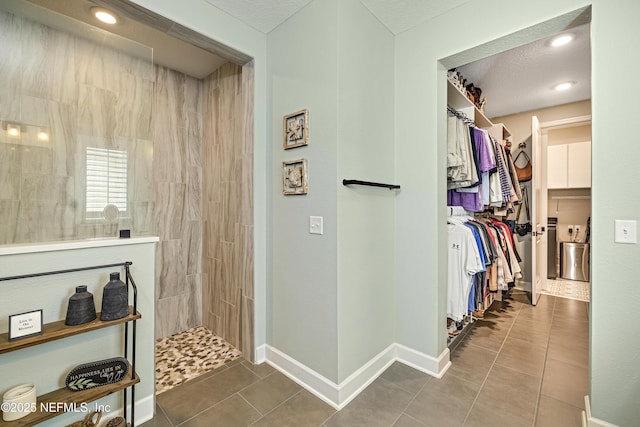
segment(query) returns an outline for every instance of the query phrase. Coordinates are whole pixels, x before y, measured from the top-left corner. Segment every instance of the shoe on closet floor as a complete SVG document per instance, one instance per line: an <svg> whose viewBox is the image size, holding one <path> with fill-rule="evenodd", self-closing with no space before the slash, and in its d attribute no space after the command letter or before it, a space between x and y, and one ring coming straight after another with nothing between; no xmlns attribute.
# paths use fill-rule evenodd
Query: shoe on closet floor
<svg viewBox="0 0 640 427"><path fill-rule="evenodd" d="M447 328L449 338L452 338L458 335L459 333L458 328L457 330L456 324L455 322L451 322L449 326Z"/></svg>

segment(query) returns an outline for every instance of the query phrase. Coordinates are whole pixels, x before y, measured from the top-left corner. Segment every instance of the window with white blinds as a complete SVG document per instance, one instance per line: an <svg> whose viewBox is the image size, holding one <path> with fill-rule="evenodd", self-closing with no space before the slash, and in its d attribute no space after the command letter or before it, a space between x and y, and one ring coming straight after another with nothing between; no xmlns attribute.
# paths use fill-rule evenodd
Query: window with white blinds
<svg viewBox="0 0 640 427"><path fill-rule="evenodd" d="M124 214L127 210L127 151L87 147L86 156L86 211L88 217L101 217L104 209L107 205L112 204L118 208L120 215Z"/></svg>

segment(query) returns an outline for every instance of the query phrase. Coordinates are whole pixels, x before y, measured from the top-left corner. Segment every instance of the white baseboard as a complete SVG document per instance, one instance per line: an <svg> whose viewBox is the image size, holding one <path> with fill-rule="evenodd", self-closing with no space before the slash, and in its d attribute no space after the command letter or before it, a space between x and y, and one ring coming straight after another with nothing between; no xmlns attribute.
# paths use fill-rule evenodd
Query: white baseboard
<svg viewBox="0 0 640 427"><path fill-rule="evenodd" d="M583 411L583 427L618 427L618 426L599 419L595 418L591 415L591 411L589 397L588 394L585 398L585 411Z"/></svg>
<svg viewBox="0 0 640 427"><path fill-rule="evenodd" d="M254 356L255 364L260 364L266 362L267 345L265 344L256 348L255 351Z"/></svg>
<svg viewBox="0 0 640 427"><path fill-rule="evenodd" d="M395 344L396 350L396 359L402 363L409 366L426 373L437 378L441 378L451 365L449 348L447 348L441 353L437 359L433 357L402 345L400 344Z"/></svg>
<svg viewBox="0 0 640 427"><path fill-rule="evenodd" d="M395 344L392 344L343 381L338 387L339 402L338 407L340 410L350 402L378 377L396 360L395 353Z"/></svg>
<svg viewBox="0 0 640 427"><path fill-rule="evenodd" d="M264 349L267 363L337 410L341 410L345 406L385 371L393 362L398 361L440 379L451 365L449 351L447 347L439 357L435 358L399 344L392 344L339 384L330 380L308 367L273 347L266 345Z"/></svg>
<svg viewBox="0 0 640 427"><path fill-rule="evenodd" d="M339 407L339 400L338 385L310 368L271 346L266 345L266 357L267 363L331 406L338 411Z"/></svg>

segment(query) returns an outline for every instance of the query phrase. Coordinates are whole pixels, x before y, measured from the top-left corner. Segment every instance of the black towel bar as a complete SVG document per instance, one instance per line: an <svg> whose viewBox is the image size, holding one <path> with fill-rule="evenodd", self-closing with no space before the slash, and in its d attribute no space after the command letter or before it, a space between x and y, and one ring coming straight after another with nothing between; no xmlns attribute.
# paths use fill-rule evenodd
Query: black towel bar
<svg viewBox="0 0 640 427"><path fill-rule="evenodd" d="M347 185L353 185L351 184L367 186L380 187L387 188L391 190L394 189L401 189L400 185L387 184L356 180L351 180L343 179L342 183L346 186Z"/></svg>

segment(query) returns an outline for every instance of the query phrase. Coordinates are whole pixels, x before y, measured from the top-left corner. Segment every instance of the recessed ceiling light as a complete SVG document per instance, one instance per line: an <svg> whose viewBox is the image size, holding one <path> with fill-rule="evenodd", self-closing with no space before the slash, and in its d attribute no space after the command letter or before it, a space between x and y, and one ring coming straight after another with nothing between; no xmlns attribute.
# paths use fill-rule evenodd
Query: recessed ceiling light
<svg viewBox="0 0 640 427"><path fill-rule="evenodd" d="M111 25L115 25L118 21L118 17L112 12L106 9L98 7L92 7L91 12L96 18L102 22Z"/></svg>
<svg viewBox="0 0 640 427"><path fill-rule="evenodd" d="M574 34L570 33L566 33L558 36L552 39L550 45L554 47L559 47L567 44L571 42L575 38Z"/></svg>
<svg viewBox="0 0 640 427"><path fill-rule="evenodd" d="M554 90L559 91L564 91L569 89L575 85L575 83L573 82L565 82L557 84L553 87Z"/></svg>

